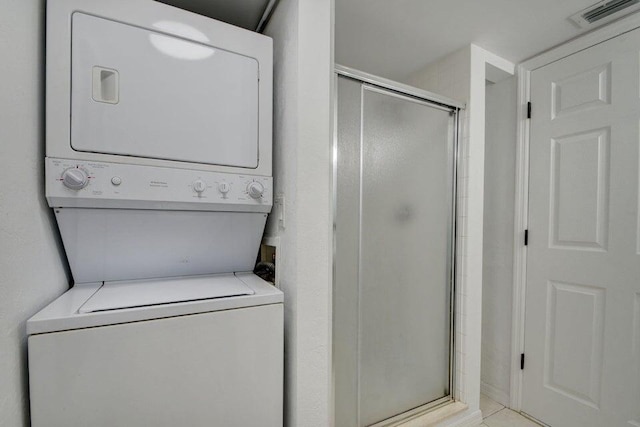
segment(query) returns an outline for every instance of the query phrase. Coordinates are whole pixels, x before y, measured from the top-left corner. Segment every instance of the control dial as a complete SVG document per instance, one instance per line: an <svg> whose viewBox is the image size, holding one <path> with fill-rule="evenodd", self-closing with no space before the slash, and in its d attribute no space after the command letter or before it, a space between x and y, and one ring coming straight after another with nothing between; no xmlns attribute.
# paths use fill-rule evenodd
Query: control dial
<svg viewBox="0 0 640 427"><path fill-rule="evenodd" d="M260 183L255 181L250 183L249 183L247 187L247 192L250 197L254 199L258 199L261 198L264 192L264 186Z"/></svg>
<svg viewBox="0 0 640 427"><path fill-rule="evenodd" d="M230 184L226 182L221 182L218 187L219 192L225 195L230 191Z"/></svg>
<svg viewBox="0 0 640 427"><path fill-rule="evenodd" d="M197 180L193 182L192 187L193 185L193 190L197 192L197 193L201 193L205 191L206 187L206 184L201 180Z"/></svg>
<svg viewBox="0 0 640 427"><path fill-rule="evenodd" d="M79 168L67 168L62 174L61 178L62 182L67 188L75 190L79 190L87 186L89 179L88 173L84 170Z"/></svg>

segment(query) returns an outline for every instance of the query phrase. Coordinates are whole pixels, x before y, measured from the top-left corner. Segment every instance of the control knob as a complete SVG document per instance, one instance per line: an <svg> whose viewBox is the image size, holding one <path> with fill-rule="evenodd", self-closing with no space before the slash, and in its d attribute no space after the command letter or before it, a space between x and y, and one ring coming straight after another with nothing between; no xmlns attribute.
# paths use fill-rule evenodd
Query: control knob
<svg viewBox="0 0 640 427"><path fill-rule="evenodd" d="M218 187L219 192L225 195L230 191L230 184L226 182L221 182Z"/></svg>
<svg viewBox="0 0 640 427"><path fill-rule="evenodd" d="M62 174L62 182L67 188L75 190L79 190L87 186L89 179L88 174L85 170L78 168L67 168Z"/></svg>
<svg viewBox="0 0 640 427"><path fill-rule="evenodd" d="M247 192L250 197L254 199L258 199L261 198L264 192L264 187L261 183L254 181L250 183L249 183L247 187Z"/></svg>
<svg viewBox="0 0 640 427"><path fill-rule="evenodd" d="M206 184L201 180L197 180L193 182L193 188L197 193L201 193L205 191L206 187Z"/></svg>

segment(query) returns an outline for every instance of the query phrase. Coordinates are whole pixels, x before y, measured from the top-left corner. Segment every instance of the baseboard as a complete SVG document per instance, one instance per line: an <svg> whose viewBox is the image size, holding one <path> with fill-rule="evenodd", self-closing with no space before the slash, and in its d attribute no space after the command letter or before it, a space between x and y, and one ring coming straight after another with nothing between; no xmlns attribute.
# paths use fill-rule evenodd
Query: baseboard
<svg viewBox="0 0 640 427"><path fill-rule="evenodd" d="M484 382L481 382L481 393L493 400L503 405L503 406L510 407L510 398L509 394L501 390L496 387Z"/></svg>

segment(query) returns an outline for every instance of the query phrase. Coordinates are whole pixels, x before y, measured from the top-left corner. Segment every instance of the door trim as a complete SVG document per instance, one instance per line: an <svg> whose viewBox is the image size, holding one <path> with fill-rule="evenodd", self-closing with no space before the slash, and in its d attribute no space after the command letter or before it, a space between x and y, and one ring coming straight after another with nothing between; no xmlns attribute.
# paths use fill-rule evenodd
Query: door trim
<svg viewBox="0 0 640 427"><path fill-rule="evenodd" d="M640 14L633 14L585 34L540 54L516 66L517 84L517 107L516 185L515 202L513 268L512 324L511 347L510 406L513 410L520 411L522 407L523 372L521 368L521 356L524 352L525 334L526 283L527 263L527 248L524 244L524 232L528 227L529 169L529 155L530 121L527 117L527 105L531 100L530 83L532 71L626 33L640 28Z"/></svg>

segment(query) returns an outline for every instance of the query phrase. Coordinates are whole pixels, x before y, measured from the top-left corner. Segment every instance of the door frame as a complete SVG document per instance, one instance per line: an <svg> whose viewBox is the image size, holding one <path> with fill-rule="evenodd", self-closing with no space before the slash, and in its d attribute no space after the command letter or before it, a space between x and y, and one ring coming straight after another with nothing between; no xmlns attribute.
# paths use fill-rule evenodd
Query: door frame
<svg viewBox="0 0 640 427"><path fill-rule="evenodd" d="M516 158L516 180L514 230L512 320L511 350L510 399L510 408L519 412L522 407L523 372L521 368L521 356L524 352L525 334L526 283L527 263L527 248L524 244L524 233L528 226L529 170L529 153L530 121L527 117L528 103L531 99L530 85L532 72L539 68L636 29L640 28L640 14L634 14L600 27L527 60L516 67L517 85L517 104L516 109L517 125Z"/></svg>

